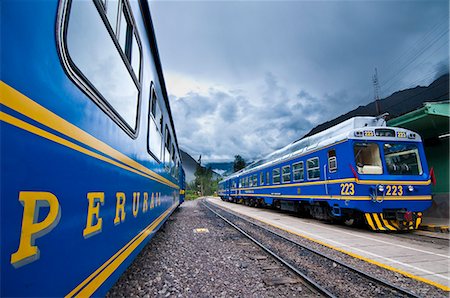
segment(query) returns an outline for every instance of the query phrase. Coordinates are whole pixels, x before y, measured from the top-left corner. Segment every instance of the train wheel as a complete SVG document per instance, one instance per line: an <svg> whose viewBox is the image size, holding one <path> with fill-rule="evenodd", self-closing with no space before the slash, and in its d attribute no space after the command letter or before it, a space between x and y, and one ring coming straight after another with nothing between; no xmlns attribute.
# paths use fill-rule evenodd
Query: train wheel
<svg viewBox="0 0 450 298"><path fill-rule="evenodd" d="M344 220L344 224L347 226L352 226L356 224L356 220L353 218L348 219Z"/></svg>

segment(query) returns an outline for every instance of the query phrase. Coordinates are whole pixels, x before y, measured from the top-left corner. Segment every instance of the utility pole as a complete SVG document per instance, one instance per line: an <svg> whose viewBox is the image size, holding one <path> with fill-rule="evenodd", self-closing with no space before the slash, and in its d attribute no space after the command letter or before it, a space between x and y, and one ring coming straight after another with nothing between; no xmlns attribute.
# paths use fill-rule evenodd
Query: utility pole
<svg viewBox="0 0 450 298"><path fill-rule="evenodd" d="M374 88L374 98L376 109L377 116L380 115L381 111L380 111L379 86L379 82L378 77L377 68L375 68L375 72L372 79L373 84Z"/></svg>

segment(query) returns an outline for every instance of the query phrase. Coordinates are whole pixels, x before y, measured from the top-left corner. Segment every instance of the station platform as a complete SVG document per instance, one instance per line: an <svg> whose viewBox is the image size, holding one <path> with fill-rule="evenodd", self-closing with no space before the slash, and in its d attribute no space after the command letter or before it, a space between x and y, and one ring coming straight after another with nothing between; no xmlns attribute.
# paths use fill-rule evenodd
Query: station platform
<svg viewBox="0 0 450 298"><path fill-rule="evenodd" d="M450 224L448 218L444 218L430 217L424 216L421 224L419 227L420 230L432 232L445 233L449 234L449 228Z"/></svg>
<svg viewBox="0 0 450 298"><path fill-rule="evenodd" d="M269 209L248 207L244 205L224 202L218 198L211 198L207 200L212 203L252 218L274 227L318 243L351 256L386 269L437 287L445 291L450 291L450 251L447 239L438 239L430 241L423 241L420 234L410 238L407 234L387 233L377 233L372 231L331 224L308 218L301 218L290 214Z"/></svg>

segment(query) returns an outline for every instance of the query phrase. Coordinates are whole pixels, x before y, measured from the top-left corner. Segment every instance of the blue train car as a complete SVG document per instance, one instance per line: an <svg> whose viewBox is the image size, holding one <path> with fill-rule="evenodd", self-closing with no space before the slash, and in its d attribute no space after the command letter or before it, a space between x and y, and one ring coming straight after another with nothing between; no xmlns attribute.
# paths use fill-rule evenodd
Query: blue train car
<svg viewBox="0 0 450 298"><path fill-rule="evenodd" d="M79 296L104 295L137 254L183 200L184 174L157 48L148 1L108 0L17 1L6 0L1 3L1 79L0 83L1 117L1 276L0 296Z"/></svg>
<svg viewBox="0 0 450 298"><path fill-rule="evenodd" d="M417 229L421 222L422 212L431 206L431 176L428 169L420 136L406 129L386 127L385 119L374 117L355 117L315 135L297 141L248 166L244 169L225 178L219 185L219 194L223 200L240 201L250 205L267 205L286 210L308 214L317 219L342 221L348 224L364 221L372 230L383 231L408 230Z"/></svg>

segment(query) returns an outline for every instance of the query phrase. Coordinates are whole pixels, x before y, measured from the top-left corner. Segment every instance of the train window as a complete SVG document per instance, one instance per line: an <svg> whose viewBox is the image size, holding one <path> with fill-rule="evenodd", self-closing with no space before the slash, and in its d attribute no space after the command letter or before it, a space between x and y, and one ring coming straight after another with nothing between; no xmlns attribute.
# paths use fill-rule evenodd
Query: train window
<svg viewBox="0 0 450 298"><path fill-rule="evenodd" d="M337 164L336 151L333 149L328 151L328 168L330 173L333 173L337 171Z"/></svg>
<svg viewBox="0 0 450 298"><path fill-rule="evenodd" d="M279 184L280 182L280 169L278 168L272 170L273 184Z"/></svg>
<svg viewBox="0 0 450 298"><path fill-rule="evenodd" d="M165 139L164 158L164 162L168 168L170 166L169 164L171 160L171 155L170 151L171 147L171 138L169 130L167 124L165 127Z"/></svg>
<svg viewBox="0 0 450 298"><path fill-rule="evenodd" d="M383 145L384 149L384 155L386 162L388 173L392 175L421 175L423 172L421 163L419 155L418 147L414 144L396 143L387 143Z"/></svg>
<svg viewBox="0 0 450 298"><path fill-rule="evenodd" d="M302 160L301 162L300 162L293 164L292 169L293 167L293 181L295 181L295 182L304 180L304 165Z"/></svg>
<svg viewBox="0 0 450 298"><path fill-rule="evenodd" d="M382 165L379 148L378 144L374 143L362 143L359 142L354 144L354 152L355 160L357 167L358 173L363 174L382 174L383 170L382 169Z"/></svg>
<svg viewBox="0 0 450 298"><path fill-rule="evenodd" d="M254 186L258 186L258 181L257 183L258 178L257 180L257 174L254 174L253 177L253 184Z"/></svg>
<svg viewBox="0 0 450 298"><path fill-rule="evenodd" d="M260 185L264 185L264 173L262 172L260 172Z"/></svg>
<svg viewBox="0 0 450 298"><path fill-rule="evenodd" d="M308 180L316 180L320 178L320 172L319 159L320 158L316 157L307 160L307 166Z"/></svg>
<svg viewBox="0 0 450 298"><path fill-rule="evenodd" d="M287 166L283 166L282 169L282 182L285 183L289 183L291 180L291 176L290 167L288 164Z"/></svg>
<svg viewBox="0 0 450 298"><path fill-rule="evenodd" d="M120 15L119 33L118 35L119 43L124 53L127 54L129 48L129 44L132 28L131 30L130 22L128 19L127 14L123 6ZM129 57L129 54L125 56Z"/></svg>
<svg viewBox="0 0 450 298"><path fill-rule="evenodd" d="M162 132L160 126L161 121L162 123L162 113L158 103L156 93L153 87L151 89L151 102L149 115L148 142L148 150L154 156L159 163L162 159L161 152L162 154Z"/></svg>
<svg viewBox="0 0 450 298"><path fill-rule="evenodd" d="M141 89L141 85L138 77L134 75L129 59L122 52L115 32L118 15L124 11L128 17L127 30L136 34L136 43L140 43L137 33L133 28L132 18L127 9L127 2L122 2L122 8L120 13L118 1L71 1L67 8L66 13L70 12L70 15L61 14L62 31L59 39L62 61L71 77L101 108L131 136L136 136L138 114L139 96Z"/></svg>
<svg viewBox="0 0 450 298"><path fill-rule="evenodd" d="M131 65L134 71L137 78L140 79L140 73L141 55L141 51L138 43L137 38L135 34L133 34L131 56Z"/></svg>
<svg viewBox="0 0 450 298"><path fill-rule="evenodd" d="M253 185L253 180L251 176L249 176L249 187L252 187Z"/></svg>
<svg viewBox="0 0 450 298"><path fill-rule="evenodd" d="M270 173L268 170L266 173L266 183L269 184L270 184Z"/></svg>
<svg viewBox="0 0 450 298"><path fill-rule="evenodd" d="M110 24L112 28L115 33L117 32L117 23L119 7L119 1L117 0L104 0L104 6L106 10L106 14L108 18Z"/></svg>

